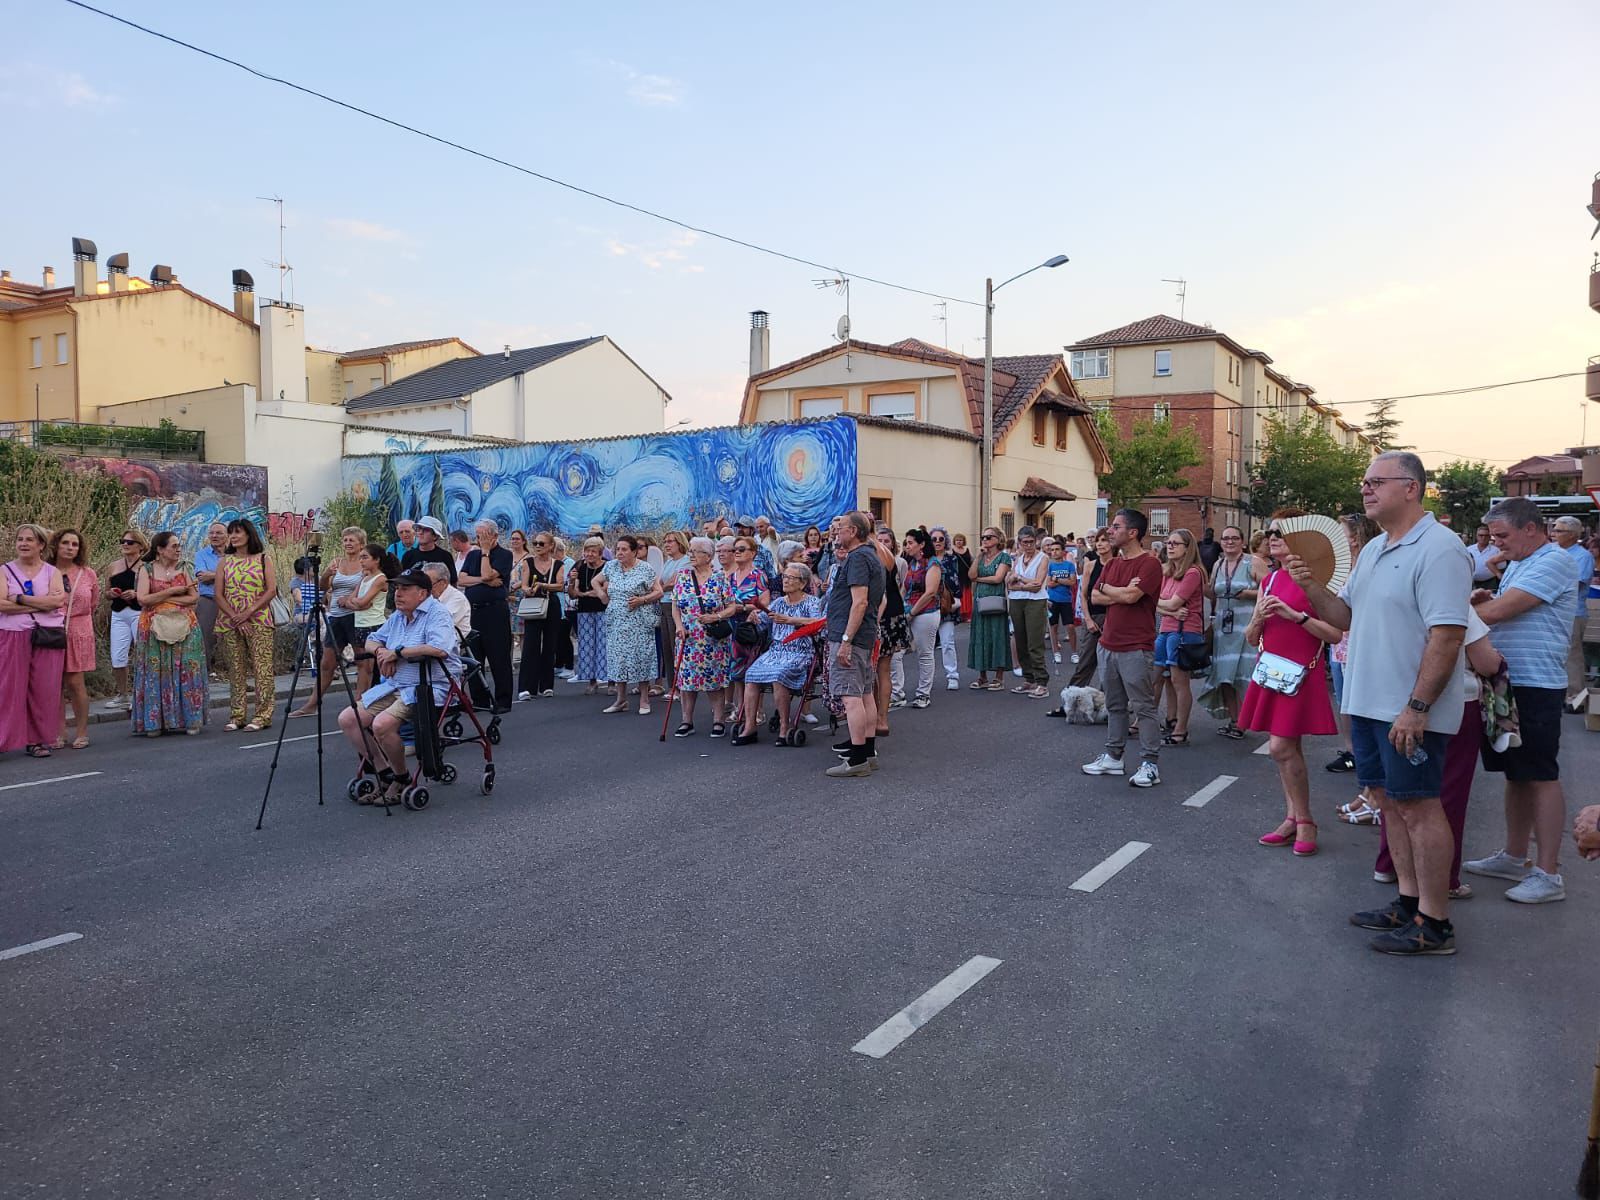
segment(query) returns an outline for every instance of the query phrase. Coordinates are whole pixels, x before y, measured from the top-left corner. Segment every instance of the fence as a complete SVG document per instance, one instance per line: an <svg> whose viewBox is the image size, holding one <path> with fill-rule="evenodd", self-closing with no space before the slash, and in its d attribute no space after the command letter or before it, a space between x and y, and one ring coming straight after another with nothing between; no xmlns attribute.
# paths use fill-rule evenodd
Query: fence
<svg viewBox="0 0 1600 1200"><path fill-rule="evenodd" d="M0 438L17 441L32 448L79 455L132 457L201 462L205 461L205 435L203 431L178 428L164 419L157 427L103 425L66 421L30 421L0 422Z"/></svg>

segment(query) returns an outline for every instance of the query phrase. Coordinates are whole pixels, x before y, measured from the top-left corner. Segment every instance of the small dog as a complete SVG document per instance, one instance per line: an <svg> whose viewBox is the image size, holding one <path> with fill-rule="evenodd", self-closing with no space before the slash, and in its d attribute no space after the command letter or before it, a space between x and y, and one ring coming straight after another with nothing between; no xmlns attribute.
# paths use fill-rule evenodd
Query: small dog
<svg viewBox="0 0 1600 1200"><path fill-rule="evenodd" d="M1108 720L1104 693L1096 688L1067 686L1060 692L1061 706L1069 723L1089 725L1106 724Z"/></svg>

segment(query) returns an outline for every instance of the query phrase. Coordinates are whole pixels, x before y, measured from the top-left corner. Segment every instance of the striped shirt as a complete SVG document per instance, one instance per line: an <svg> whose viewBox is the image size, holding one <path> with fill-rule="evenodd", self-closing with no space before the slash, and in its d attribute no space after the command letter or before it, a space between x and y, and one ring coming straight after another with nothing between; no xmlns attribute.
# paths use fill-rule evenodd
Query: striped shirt
<svg viewBox="0 0 1600 1200"><path fill-rule="evenodd" d="M1563 690L1567 687L1566 662L1571 634L1571 604L1577 577L1573 559L1552 543L1546 543L1529 556L1506 566L1499 594L1515 589L1536 597L1541 603L1526 611L1492 625L1492 642L1507 661L1512 686Z"/></svg>

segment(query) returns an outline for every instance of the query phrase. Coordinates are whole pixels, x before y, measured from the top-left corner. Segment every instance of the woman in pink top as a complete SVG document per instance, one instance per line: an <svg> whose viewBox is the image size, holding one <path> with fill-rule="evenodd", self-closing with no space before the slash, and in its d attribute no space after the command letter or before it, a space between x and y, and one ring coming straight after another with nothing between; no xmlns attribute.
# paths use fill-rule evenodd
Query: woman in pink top
<svg viewBox="0 0 1600 1200"><path fill-rule="evenodd" d="M51 539L49 561L62 573L67 602L64 607L67 636L64 671L64 690L73 707L75 735L71 749L87 748L88 699L84 676L96 667L96 648L94 619L100 596L98 575L89 564L89 550L81 531L64 528ZM59 749L67 745L64 706L61 728L52 748Z"/></svg>
<svg viewBox="0 0 1600 1200"><path fill-rule="evenodd" d="M1164 543L1166 551L1161 590L1157 605L1159 623L1154 655L1158 710L1165 695L1168 717L1164 744L1183 747L1189 743L1189 721L1193 704L1191 673L1180 664L1180 647L1204 645L1204 573L1199 563L1198 548L1193 534L1186 529L1178 529L1167 535Z"/></svg>
<svg viewBox="0 0 1600 1200"><path fill-rule="evenodd" d="M66 648L35 645L35 629L64 630L66 596L60 572L44 560L49 532L37 525L24 523L16 528L16 557L0 571L5 590L0 601L0 752L23 749L33 758L51 757L50 744L60 730L62 715L62 685Z"/></svg>

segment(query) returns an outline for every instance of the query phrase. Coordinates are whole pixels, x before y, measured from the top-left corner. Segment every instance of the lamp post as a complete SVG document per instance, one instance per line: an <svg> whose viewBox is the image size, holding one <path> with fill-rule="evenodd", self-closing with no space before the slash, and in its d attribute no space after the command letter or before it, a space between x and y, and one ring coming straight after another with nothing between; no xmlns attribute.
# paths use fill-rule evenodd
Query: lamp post
<svg viewBox="0 0 1600 1200"><path fill-rule="evenodd" d="M1039 269L1060 267L1069 261L1068 256L1059 254L995 285L992 278L986 279L985 308L985 349L983 391L982 440L980 470L978 525L976 532L981 536L982 529L989 524L992 513L993 403L993 362L992 339L994 304L994 293L1010 283Z"/></svg>

